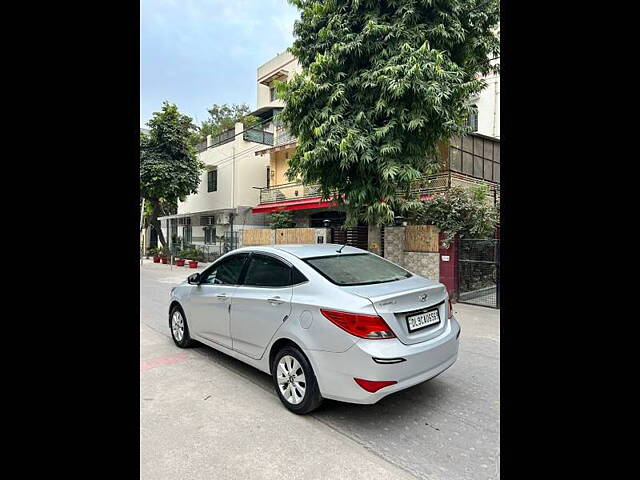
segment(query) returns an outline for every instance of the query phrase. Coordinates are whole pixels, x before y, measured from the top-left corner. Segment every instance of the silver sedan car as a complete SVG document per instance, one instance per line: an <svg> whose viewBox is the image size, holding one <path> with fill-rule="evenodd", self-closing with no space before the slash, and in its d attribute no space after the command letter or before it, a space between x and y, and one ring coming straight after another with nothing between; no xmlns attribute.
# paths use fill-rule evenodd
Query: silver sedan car
<svg viewBox="0 0 640 480"><path fill-rule="evenodd" d="M390 394L433 378L451 366L457 359L460 327L453 315L447 291L443 285L414 274L376 255L354 247L331 244L312 245L282 245L240 248L223 256L201 273L194 274L171 291L169 322L173 339L179 347L185 348L197 341L221 351L271 375L279 398L288 409L300 415L318 408L324 398L353 403L371 404Z"/></svg>

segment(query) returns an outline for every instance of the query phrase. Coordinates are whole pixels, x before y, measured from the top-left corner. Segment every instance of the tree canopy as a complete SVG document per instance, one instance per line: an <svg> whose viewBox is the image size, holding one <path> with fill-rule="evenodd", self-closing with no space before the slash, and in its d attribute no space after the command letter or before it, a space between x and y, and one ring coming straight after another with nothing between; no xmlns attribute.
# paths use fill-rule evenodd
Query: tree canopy
<svg viewBox="0 0 640 480"><path fill-rule="evenodd" d="M160 112L155 112L147 124L150 128L149 135L140 134L140 186L141 196L151 203L152 209L149 221L156 230L162 244L167 245L157 217L189 194L196 193L200 180L201 171L205 166L197 159L195 150L190 141L195 128L190 117L181 114L175 105L164 101Z"/></svg>
<svg viewBox="0 0 640 480"><path fill-rule="evenodd" d="M221 104L223 105L214 104L208 110L209 118L201 123L200 127L196 127L197 131L193 139L194 144L206 141L207 135L215 136L226 130L233 128L236 122L242 122L247 126L252 126L259 122L260 118L249 115L251 110L247 104Z"/></svg>
<svg viewBox="0 0 640 480"><path fill-rule="evenodd" d="M499 41L496 31L499 19L499 3L494 0L288 0L300 9L301 17L294 25L295 40L290 51L299 59L303 71L278 86L278 94L287 103L279 118L298 139L297 151L289 161L289 178L300 177L304 183L318 183L324 197L336 196L346 207L348 225L363 220L375 225L392 222L398 189L408 192L412 181L416 180L436 157L438 143L465 132L468 99L485 87L481 76L493 70L490 60L499 55Z"/></svg>

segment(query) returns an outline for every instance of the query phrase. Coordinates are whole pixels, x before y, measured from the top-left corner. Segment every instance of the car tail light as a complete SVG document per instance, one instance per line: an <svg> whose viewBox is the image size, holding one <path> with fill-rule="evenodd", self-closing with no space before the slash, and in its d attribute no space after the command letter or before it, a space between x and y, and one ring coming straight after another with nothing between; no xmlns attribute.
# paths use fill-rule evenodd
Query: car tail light
<svg viewBox="0 0 640 480"><path fill-rule="evenodd" d="M361 338L372 339L380 339L395 338L395 335L385 321L379 316L373 315L352 313L340 311L321 309L321 314L337 326L351 334Z"/></svg>
<svg viewBox="0 0 640 480"><path fill-rule="evenodd" d="M452 303L450 298L448 298L448 317L450 320L453 316L453 310Z"/></svg>
<svg viewBox="0 0 640 480"><path fill-rule="evenodd" d="M397 381L374 381L366 380L358 378L353 378L360 387L369 392L374 393L383 388L387 386L392 385L397 383Z"/></svg>

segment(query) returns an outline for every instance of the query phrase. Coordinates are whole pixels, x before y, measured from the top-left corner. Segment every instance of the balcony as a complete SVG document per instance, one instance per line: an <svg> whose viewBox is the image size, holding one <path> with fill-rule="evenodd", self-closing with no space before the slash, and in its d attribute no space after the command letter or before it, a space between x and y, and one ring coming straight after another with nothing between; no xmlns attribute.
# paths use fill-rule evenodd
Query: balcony
<svg viewBox="0 0 640 480"><path fill-rule="evenodd" d="M499 201L500 197L500 185L496 183L476 178L453 171L448 171L431 175L426 175L415 181L412 185L412 192L418 195L431 195L444 192L453 187L459 186L467 188L476 185L482 184L487 185L489 189L488 196L495 201Z"/></svg>
<svg viewBox="0 0 640 480"><path fill-rule="evenodd" d="M243 131L243 139L246 141L264 144L266 145L273 146L274 144L274 134L268 131L256 128L248 128Z"/></svg>
<svg viewBox="0 0 640 480"><path fill-rule="evenodd" d="M260 204L272 203L284 201L315 197L320 195L318 185L304 185L298 181L290 183L260 188Z"/></svg>
<svg viewBox="0 0 640 480"><path fill-rule="evenodd" d="M449 189L451 185L451 178L449 173L439 173L432 175L427 175L423 176L414 182L411 187L411 191L416 194L424 195L425 194L430 194L441 193Z"/></svg>
<svg viewBox="0 0 640 480"><path fill-rule="evenodd" d="M215 136L211 136L211 143L208 147L206 141L201 143L196 146L198 153L200 153L210 148L211 148L234 141L235 135L235 129L231 128L226 130Z"/></svg>
<svg viewBox="0 0 640 480"><path fill-rule="evenodd" d="M281 127L276 130L275 146L279 146L295 142L296 138L286 129Z"/></svg>

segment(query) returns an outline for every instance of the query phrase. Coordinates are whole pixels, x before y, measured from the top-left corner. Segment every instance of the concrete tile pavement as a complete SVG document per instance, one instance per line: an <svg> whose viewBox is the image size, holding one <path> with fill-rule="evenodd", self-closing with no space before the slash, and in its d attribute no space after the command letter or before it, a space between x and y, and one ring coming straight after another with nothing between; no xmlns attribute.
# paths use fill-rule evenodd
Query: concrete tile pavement
<svg viewBox="0 0 640 480"><path fill-rule="evenodd" d="M214 363L196 349L181 350L167 341L167 337L141 323L140 330L140 356L141 360L140 387L140 463L142 479L283 479L410 479L414 477L377 456L360 445L310 416L297 416L284 409L275 395L250 382L243 381L233 371Z"/></svg>

